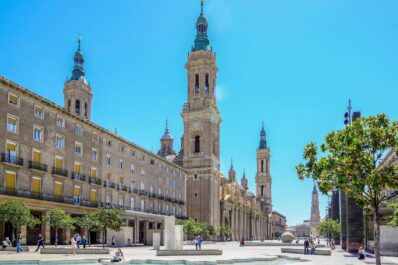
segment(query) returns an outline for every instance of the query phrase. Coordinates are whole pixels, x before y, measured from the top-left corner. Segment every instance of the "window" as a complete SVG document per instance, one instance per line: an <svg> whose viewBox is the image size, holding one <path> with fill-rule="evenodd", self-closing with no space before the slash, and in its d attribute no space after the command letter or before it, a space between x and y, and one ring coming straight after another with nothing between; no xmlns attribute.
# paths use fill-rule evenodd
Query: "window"
<svg viewBox="0 0 398 265"><path fill-rule="evenodd" d="M8 114L7 117L7 131L15 133L19 132L18 131L18 117Z"/></svg>
<svg viewBox="0 0 398 265"><path fill-rule="evenodd" d="M198 179L198 177L196 173L194 176L194 179Z"/></svg>
<svg viewBox="0 0 398 265"><path fill-rule="evenodd" d="M134 173L134 164L131 164L131 173Z"/></svg>
<svg viewBox="0 0 398 265"><path fill-rule="evenodd" d="M74 186L73 194L74 196L74 202L78 204L80 203L81 199L81 187L79 186Z"/></svg>
<svg viewBox="0 0 398 265"><path fill-rule="evenodd" d="M176 189L176 180L174 178L173 183L173 188Z"/></svg>
<svg viewBox="0 0 398 265"><path fill-rule="evenodd" d="M64 136L60 135L57 134L56 137L55 141L55 145L57 149L64 149Z"/></svg>
<svg viewBox="0 0 398 265"><path fill-rule="evenodd" d="M158 195L161 195L162 193L161 188L159 188L158 191Z"/></svg>
<svg viewBox="0 0 398 265"><path fill-rule="evenodd" d="M261 172L264 172L264 160L261 160Z"/></svg>
<svg viewBox="0 0 398 265"><path fill-rule="evenodd" d="M65 127L65 119L63 117L59 116L57 116L56 120L56 124L59 126Z"/></svg>
<svg viewBox="0 0 398 265"><path fill-rule="evenodd" d="M77 142L75 142L75 153L79 155L82 155L83 151L83 147L81 143Z"/></svg>
<svg viewBox="0 0 398 265"><path fill-rule="evenodd" d="M124 163L122 159L119 161L119 168L122 169L124 168Z"/></svg>
<svg viewBox="0 0 398 265"><path fill-rule="evenodd" d="M121 145L120 146L120 152L125 152L125 146Z"/></svg>
<svg viewBox="0 0 398 265"><path fill-rule="evenodd" d="M41 192L41 179L40 177L32 176L31 187L32 194L33 196L37 195L36 196L40 194Z"/></svg>
<svg viewBox="0 0 398 265"><path fill-rule="evenodd" d="M119 207L123 207L124 205L124 199L123 194L119 194L118 203Z"/></svg>
<svg viewBox="0 0 398 265"><path fill-rule="evenodd" d="M169 188L169 177L166 177L166 188Z"/></svg>
<svg viewBox="0 0 398 265"><path fill-rule="evenodd" d="M198 198L198 193L195 192L194 195L195 198Z"/></svg>
<svg viewBox="0 0 398 265"><path fill-rule="evenodd" d="M106 179L108 182L108 184L111 180L112 174L110 172L106 172Z"/></svg>
<svg viewBox="0 0 398 265"><path fill-rule="evenodd" d="M8 93L8 103L12 105L20 107L19 106L19 97L17 95L10 93Z"/></svg>
<svg viewBox="0 0 398 265"><path fill-rule="evenodd" d="M77 162L75 162L74 165L74 173L79 174L81 173L81 164Z"/></svg>
<svg viewBox="0 0 398 265"><path fill-rule="evenodd" d="M135 151L133 149L131 152L131 156L134 157L135 157Z"/></svg>
<svg viewBox="0 0 398 265"><path fill-rule="evenodd" d="M58 169L63 169L63 157L59 156L55 156L55 168Z"/></svg>
<svg viewBox="0 0 398 265"><path fill-rule="evenodd" d="M155 164L155 161L152 159L151 158L150 164L153 165Z"/></svg>
<svg viewBox="0 0 398 265"><path fill-rule="evenodd" d="M80 115L80 100L76 100L75 103L75 113L76 115Z"/></svg>
<svg viewBox="0 0 398 265"><path fill-rule="evenodd" d="M200 90L199 87L199 74L195 74L195 94L198 94Z"/></svg>
<svg viewBox="0 0 398 265"><path fill-rule="evenodd" d="M98 133L97 132L93 132L92 135L92 141L93 141L97 142L98 140Z"/></svg>
<svg viewBox="0 0 398 265"><path fill-rule="evenodd" d="M36 149L33 149L32 154L32 161L37 164L40 164L42 159L41 157L42 155L41 151Z"/></svg>
<svg viewBox="0 0 398 265"><path fill-rule="evenodd" d="M93 161L97 161L98 157L97 158L98 154L98 150L93 148L92 151L92 159Z"/></svg>
<svg viewBox="0 0 398 265"><path fill-rule="evenodd" d="M264 196L264 185L261 185L261 196Z"/></svg>
<svg viewBox="0 0 398 265"><path fill-rule="evenodd" d="M58 198L58 199L63 197L63 183L58 181L55 181L54 184L54 197Z"/></svg>
<svg viewBox="0 0 398 265"><path fill-rule="evenodd" d="M132 197L130 199L130 207L133 211L135 208L135 199L136 198Z"/></svg>
<svg viewBox="0 0 398 265"><path fill-rule="evenodd" d="M124 182L124 177L123 176L119 176L119 183L123 184Z"/></svg>
<svg viewBox="0 0 398 265"><path fill-rule="evenodd" d="M87 102L85 102L84 107L84 117L87 118Z"/></svg>
<svg viewBox="0 0 398 265"><path fill-rule="evenodd" d="M91 189L90 194L90 202L94 203L97 202L97 190L95 189Z"/></svg>
<svg viewBox="0 0 398 265"><path fill-rule="evenodd" d="M141 200L141 211L144 211L145 209L145 202L142 198Z"/></svg>
<svg viewBox="0 0 398 265"><path fill-rule="evenodd" d="M150 193L153 193L153 188L154 187L150 186Z"/></svg>
<svg viewBox="0 0 398 265"><path fill-rule="evenodd" d="M43 128L35 125L33 127L33 139L36 141L43 142Z"/></svg>
<svg viewBox="0 0 398 265"><path fill-rule="evenodd" d="M108 147L112 147L112 141L111 140L107 140L107 145Z"/></svg>
<svg viewBox="0 0 398 265"><path fill-rule="evenodd" d="M38 117L43 118L44 116L44 108L41 106L34 106L34 115Z"/></svg>
<svg viewBox="0 0 398 265"><path fill-rule="evenodd" d="M145 190L145 186L143 182L141 180L141 190Z"/></svg>
<svg viewBox="0 0 398 265"><path fill-rule="evenodd" d="M145 170L143 169L141 169L141 176L144 176L145 174Z"/></svg>
<svg viewBox="0 0 398 265"><path fill-rule="evenodd" d="M195 139L195 144L194 149L195 153L199 153L200 151L200 136L196 136Z"/></svg>
<svg viewBox="0 0 398 265"><path fill-rule="evenodd" d="M82 126L77 124L76 125L75 129L76 133L77 134L81 135L83 131Z"/></svg>
<svg viewBox="0 0 398 265"><path fill-rule="evenodd" d="M91 170L91 178L97 178L97 168L92 167Z"/></svg>
<svg viewBox="0 0 398 265"><path fill-rule="evenodd" d="M71 100L69 98L68 103L68 109L70 112L71 108Z"/></svg>
<svg viewBox="0 0 398 265"><path fill-rule="evenodd" d="M112 155L108 154L106 156L106 163L107 165L111 165L111 156Z"/></svg>
<svg viewBox="0 0 398 265"><path fill-rule="evenodd" d="M205 92L208 93L209 91L209 74L206 73L205 76Z"/></svg>
<svg viewBox="0 0 398 265"><path fill-rule="evenodd" d="M15 190L16 186L16 172L6 170L5 175L5 185L6 191L11 191Z"/></svg>

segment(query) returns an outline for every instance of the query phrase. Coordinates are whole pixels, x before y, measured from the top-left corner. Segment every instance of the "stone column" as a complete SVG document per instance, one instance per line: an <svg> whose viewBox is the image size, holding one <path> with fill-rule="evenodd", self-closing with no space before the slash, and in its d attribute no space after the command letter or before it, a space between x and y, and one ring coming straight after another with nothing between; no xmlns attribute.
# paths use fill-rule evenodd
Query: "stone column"
<svg viewBox="0 0 398 265"><path fill-rule="evenodd" d="M134 240L133 238L134 244L138 244L139 242L139 221L138 219L134 219Z"/></svg>
<svg viewBox="0 0 398 265"><path fill-rule="evenodd" d="M43 234L45 240L45 244L50 244L51 236L51 228L49 224L45 223L41 224L43 225L42 229L44 233ZM48 218L49 215L49 213L47 210L45 214Z"/></svg>
<svg viewBox="0 0 398 265"><path fill-rule="evenodd" d="M235 223L234 216L234 212L233 207L230 213L229 212L230 220L231 232L231 236L232 240L235 240L235 233L234 235L235 231L234 227Z"/></svg>
<svg viewBox="0 0 398 265"><path fill-rule="evenodd" d="M22 244L27 244L27 226L21 226L20 228L22 239Z"/></svg>

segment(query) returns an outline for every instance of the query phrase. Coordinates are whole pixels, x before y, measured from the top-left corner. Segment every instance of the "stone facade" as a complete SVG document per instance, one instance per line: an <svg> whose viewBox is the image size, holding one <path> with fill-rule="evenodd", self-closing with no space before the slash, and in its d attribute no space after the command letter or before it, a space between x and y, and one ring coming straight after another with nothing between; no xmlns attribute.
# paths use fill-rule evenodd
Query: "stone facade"
<svg viewBox="0 0 398 265"><path fill-rule="evenodd" d="M64 94L64 107L59 106L40 96L2 77L0 79L0 144L2 148L0 170L0 200L13 198L25 201L37 217L44 216L50 208L61 208L73 216L80 216L86 211L91 211L101 207L122 209L127 226L134 227L133 232L129 237L132 243L145 243L150 230L156 231L161 225L163 215L174 215L178 218L186 218L186 171L178 165L152 153L90 121L91 111L91 88L84 76L84 71L76 71L76 67L83 70L83 60L79 42L79 49L76 53L74 70L71 78L65 83ZM49 226L42 224L34 228L23 228L24 237L28 243L35 243L38 232L44 233L47 243L51 239ZM0 228L0 238L10 234L11 226L4 223ZM66 230L59 233L61 240L65 241L69 239L70 231ZM100 235L93 234L94 241L101 240ZM76 231L87 235L87 232L77 227Z"/></svg>
<svg viewBox="0 0 398 265"><path fill-rule="evenodd" d="M276 211L273 211L272 214L272 236L275 237L276 237L277 234L279 234L279 236L285 232L287 227L286 218L285 216L280 213Z"/></svg>

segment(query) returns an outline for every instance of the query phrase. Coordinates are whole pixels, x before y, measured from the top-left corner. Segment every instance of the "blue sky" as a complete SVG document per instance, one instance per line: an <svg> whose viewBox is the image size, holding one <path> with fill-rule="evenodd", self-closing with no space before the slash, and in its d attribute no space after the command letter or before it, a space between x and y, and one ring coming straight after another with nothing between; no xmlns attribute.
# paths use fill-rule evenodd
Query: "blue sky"
<svg viewBox="0 0 398 265"><path fill-rule="evenodd" d="M221 130L221 159L223 172L227 173L232 157L239 179L246 168L250 188L254 190L255 159L262 119L265 124L268 142L272 153L271 169L273 180L273 208L287 216L290 226L310 217L312 182L298 180L293 167L301 162L303 147L310 141L321 142L326 133L343 127L343 117L348 99L352 99L353 109L362 111L365 116L384 112L394 120L398 119L397 99L398 93L398 30L397 1L307 0L206 0L205 11L209 24L209 38L217 57L217 64L219 68L217 90L219 107L223 120ZM78 32L82 35L82 48L86 61L86 76L93 88L93 121L111 130L118 129L119 134L150 150L157 151L167 115L175 143L175 149L179 150L182 125L180 113L186 98L186 74L184 66L195 36L195 23L200 11L199 0L71 1L31 1L1 0L0 5L0 74L59 104L63 103L62 84L71 73ZM322 197L320 206L323 217L327 199Z"/></svg>

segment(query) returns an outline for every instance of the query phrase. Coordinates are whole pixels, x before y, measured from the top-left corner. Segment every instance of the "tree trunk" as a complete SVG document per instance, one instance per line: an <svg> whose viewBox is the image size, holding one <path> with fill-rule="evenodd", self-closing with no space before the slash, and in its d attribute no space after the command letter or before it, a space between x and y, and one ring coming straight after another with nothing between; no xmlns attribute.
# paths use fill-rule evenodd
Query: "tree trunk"
<svg viewBox="0 0 398 265"><path fill-rule="evenodd" d="M105 248L105 244L106 240L105 233L106 230L104 228L103 233L103 250Z"/></svg>
<svg viewBox="0 0 398 265"><path fill-rule="evenodd" d="M375 235L374 246L375 244L374 252L376 260L376 265L381 265L380 250L380 224L379 211L378 207L375 207L374 210L374 223Z"/></svg>
<svg viewBox="0 0 398 265"><path fill-rule="evenodd" d="M58 241L57 227L55 227L55 247L57 247Z"/></svg>
<svg viewBox="0 0 398 265"><path fill-rule="evenodd" d="M17 238L17 229L15 226L14 231L14 239L11 239L11 241L14 241L15 240L16 242Z"/></svg>
<svg viewBox="0 0 398 265"><path fill-rule="evenodd" d="M88 231L88 244L90 248L91 246L91 234L89 229Z"/></svg>

